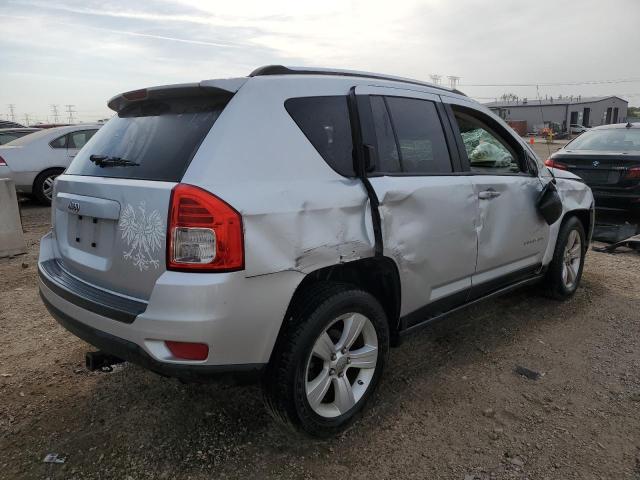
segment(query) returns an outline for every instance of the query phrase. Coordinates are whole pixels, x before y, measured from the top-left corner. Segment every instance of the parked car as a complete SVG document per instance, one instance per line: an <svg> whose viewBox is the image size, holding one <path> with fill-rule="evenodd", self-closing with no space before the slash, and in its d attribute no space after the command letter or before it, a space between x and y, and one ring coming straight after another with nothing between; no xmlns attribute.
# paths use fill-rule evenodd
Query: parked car
<svg viewBox="0 0 640 480"><path fill-rule="evenodd" d="M591 188L595 197L597 207L627 210L640 209L640 123L628 123L607 125L596 127L581 135L550 156L545 163L549 166L574 173L583 179Z"/></svg>
<svg viewBox="0 0 640 480"><path fill-rule="evenodd" d="M573 134L580 134L589 130L589 127L584 126L579 124L571 124L570 127L570 133Z"/></svg>
<svg viewBox="0 0 640 480"><path fill-rule="evenodd" d="M54 179L63 172L73 158L100 127L100 125L74 125L74 126L54 128L38 131L14 140L10 144L0 146L0 178L12 178L19 193L33 195L40 203L48 205L51 201Z"/></svg>
<svg viewBox="0 0 640 480"><path fill-rule="evenodd" d="M30 128L27 127L23 128L0 128L0 145L4 145L17 139L34 132L39 131L39 128Z"/></svg>
<svg viewBox="0 0 640 480"><path fill-rule="evenodd" d="M369 73L270 66L255 70L249 77L143 89L116 96L107 103L117 114L91 139L56 183L52 231L42 239L39 262L40 293L51 314L67 329L100 350L86 354L88 368L96 369L126 360L162 374L190 381L230 372L260 374L270 413L285 423L317 436L333 435L348 425L363 408L379 381L387 361L389 346L453 310L537 281L555 298L568 299L577 289L593 225L593 200L590 190L574 174L558 171L554 178L523 140L485 107L458 92L430 84Z"/></svg>

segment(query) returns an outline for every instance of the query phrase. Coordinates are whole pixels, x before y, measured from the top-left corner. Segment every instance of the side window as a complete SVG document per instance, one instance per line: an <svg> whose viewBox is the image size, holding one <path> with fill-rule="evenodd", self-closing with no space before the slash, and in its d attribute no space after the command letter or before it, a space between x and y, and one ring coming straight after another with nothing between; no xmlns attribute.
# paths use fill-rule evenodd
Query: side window
<svg viewBox="0 0 640 480"><path fill-rule="evenodd" d="M68 135L69 139L68 140L68 148L73 149L81 149L96 132L96 130L86 130L84 131L80 131L72 133Z"/></svg>
<svg viewBox="0 0 640 480"><path fill-rule="evenodd" d="M64 135L54 140L49 143L49 145L53 148L67 148L67 145L68 135Z"/></svg>
<svg viewBox="0 0 640 480"><path fill-rule="evenodd" d="M292 98L285 101L286 110L310 142L327 163L337 172L346 176L354 176L353 161L353 150L347 96L324 96L322 97L310 97Z"/></svg>
<svg viewBox="0 0 640 480"><path fill-rule="evenodd" d="M513 148L497 133L483 122L468 114L455 111L455 116L470 164L471 172L492 174L499 173L516 173L521 171L517 156Z"/></svg>
<svg viewBox="0 0 640 480"><path fill-rule="evenodd" d="M452 172L451 161L445 137L435 104L431 101L398 97L385 97L395 134L400 170L407 173L426 174L448 173Z"/></svg>

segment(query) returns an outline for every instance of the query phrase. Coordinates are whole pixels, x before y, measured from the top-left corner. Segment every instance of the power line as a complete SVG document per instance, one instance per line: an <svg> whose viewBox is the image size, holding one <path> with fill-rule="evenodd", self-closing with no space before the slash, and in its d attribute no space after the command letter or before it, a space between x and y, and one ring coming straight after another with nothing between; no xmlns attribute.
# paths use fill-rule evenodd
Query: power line
<svg viewBox="0 0 640 480"><path fill-rule="evenodd" d="M461 84L462 87L528 87L551 86L566 86L589 85L610 84L633 83L640 83L640 78L631 78L627 79L599 80L571 81L573 82L549 82L527 83L509 83L487 84Z"/></svg>
<svg viewBox="0 0 640 480"><path fill-rule="evenodd" d="M54 122L55 124L59 123L58 105L54 104L51 105L51 106Z"/></svg>
<svg viewBox="0 0 640 480"><path fill-rule="evenodd" d="M68 114L68 123L73 123L73 114L77 112L72 108L76 106L72 104L68 104L64 106L68 107L67 108L66 111Z"/></svg>
<svg viewBox="0 0 640 480"><path fill-rule="evenodd" d="M9 104L8 106L10 111L10 115L12 122L16 123L15 122L15 104Z"/></svg>

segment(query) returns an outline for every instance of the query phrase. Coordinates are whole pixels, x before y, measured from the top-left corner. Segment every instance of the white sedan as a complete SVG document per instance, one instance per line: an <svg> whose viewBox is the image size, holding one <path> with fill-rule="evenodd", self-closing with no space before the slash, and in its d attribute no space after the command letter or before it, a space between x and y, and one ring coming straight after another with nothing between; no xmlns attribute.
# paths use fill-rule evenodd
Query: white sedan
<svg viewBox="0 0 640 480"><path fill-rule="evenodd" d="M11 178L14 182L16 189L19 193L33 195L39 202L50 205L54 179L67 168L73 158L102 125L89 125L77 125L53 128L39 131L20 138L0 147L0 178Z"/></svg>

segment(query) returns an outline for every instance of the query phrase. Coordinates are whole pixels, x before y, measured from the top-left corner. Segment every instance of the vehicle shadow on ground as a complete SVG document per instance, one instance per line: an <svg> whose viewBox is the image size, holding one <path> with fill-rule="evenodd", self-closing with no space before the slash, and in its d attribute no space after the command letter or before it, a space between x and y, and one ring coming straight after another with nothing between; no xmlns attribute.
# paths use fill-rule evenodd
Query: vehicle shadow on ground
<svg viewBox="0 0 640 480"><path fill-rule="evenodd" d="M235 475L243 469L259 477L278 474L278 469L286 469L289 457L322 458L336 446L336 440L324 441L294 434L282 428L269 417L262 404L258 385L235 385L226 381L209 384L184 384L172 379L166 379L132 365L125 365L108 374L83 372L78 375L79 395L72 383L68 397L54 399L47 409L57 419L46 426L42 436L43 450L69 453L70 460L62 469L78 468L82 471L121 472L143 468L150 478L177 471L182 475L228 471ZM514 337L541 328L545 323L560 321L559 303L540 297L534 289L527 289L456 313L412 336L400 348L392 349L386 374L372 403L360 420L337 440L345 455L374 432L388 427L405 403L418 398L422 411L429 410L431 404L437 401L437 389L445 377L473 363L486 361L501 345L513 341ZM589 295L594 285L586 281L577 296ZM85 350L79 350L72 355L81 358Z"/></svg>

